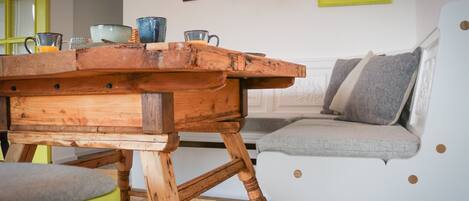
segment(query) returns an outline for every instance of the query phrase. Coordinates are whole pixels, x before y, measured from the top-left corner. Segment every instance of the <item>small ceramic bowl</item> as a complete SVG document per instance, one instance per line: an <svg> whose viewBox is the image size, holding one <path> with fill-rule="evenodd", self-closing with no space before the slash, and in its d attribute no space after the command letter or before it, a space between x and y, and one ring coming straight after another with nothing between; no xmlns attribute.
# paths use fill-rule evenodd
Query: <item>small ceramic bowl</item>
<svg viewBox="0 0 469 201"><path fill-rule="evenodd" d="M110 24L103 24L101 25L95 25L90 27L91 38L93 42L97 43L99 42L103 42L103 39L109 41L119 43L126 43L131 39L132 29L131 27L122 25Z"/></svg>

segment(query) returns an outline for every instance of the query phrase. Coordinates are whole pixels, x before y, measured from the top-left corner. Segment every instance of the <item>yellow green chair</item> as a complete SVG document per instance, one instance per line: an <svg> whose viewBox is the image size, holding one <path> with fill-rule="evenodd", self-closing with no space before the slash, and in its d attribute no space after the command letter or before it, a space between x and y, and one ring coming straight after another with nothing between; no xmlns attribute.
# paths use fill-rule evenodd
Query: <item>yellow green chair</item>
<svg viewBox="0 0 469 201"><path fill-rule="evenodd" d="M115 184L112 178L92 170L83 168L58 165L45 165L51 163L51 150L50 146L38 146L35 154L33 158L33 164L3 163L0 164L0 188L3 192L7 191L12 193L11 197L18 193L22 194L11 198L6 197L5 193L0 194L0 200L22 200L44 200L35 196L21 199L19 196L28 196L24 194L32 193L34 194L34 186L54 186L53 182L58 182L62 185L67 185L63 183L70 182L64 180L73 180L73 174L80 178L84 177L88 178L88 184L83 184L84 188L96 185L100 189L89 189L84 193L89 195L74 195L73 189L82 189L81 187L75 188L71 187L69 191L57 192L55 188L51 188L52 192L47 190L40 190L40 194L43 196L60 196L57 194L63 194L62 196L63 200L76 200L101 201L120 201L120 190ZM53 169L49 171L50 175L45 175L43 169L49 169ZM4 160L2 151L0 148L0 161ZM22 178L26 180L18 182L18 178ZM73 173L72 177L66 173ZM104 189L102 189L103 185L108 186ZM27 187L28 191L24 191L25 187ZM40 175L39 180L37 175ZM29 191L30 188L32 192Z"/></svg>
<svg viewBox="0 0 469 201"><path fill-rule="evenodd" d="M96 201L120 201L120 192L116 185L114 179L91 169L63 165L43 164L19 163L0 163L0 189L2 189L2 193L0 193L0 200L5 201L21 200L24 201L49 200L60 201L79 201L83 200Z"/></svg>
<svg viewBox="0 0 469 201"><path fill-rule="evenodd" d="M33 158L33 163L44 164L48 164L52 163L51 150L51 146L41 145L37 147L35 154ZM3 154L1 148L0 151L0 161L4 160Z"/></svg>

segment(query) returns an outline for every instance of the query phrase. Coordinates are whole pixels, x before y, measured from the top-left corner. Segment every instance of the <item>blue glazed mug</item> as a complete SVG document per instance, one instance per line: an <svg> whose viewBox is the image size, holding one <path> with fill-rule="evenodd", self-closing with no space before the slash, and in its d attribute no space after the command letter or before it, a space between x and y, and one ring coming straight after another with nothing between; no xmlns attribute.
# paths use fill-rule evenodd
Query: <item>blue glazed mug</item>
<svg viewBox="0 0 469 201"><path fill-rule="evenodd" d="M139 18L135 21L137 21L138 30L140 38L140 42L145 43L163 42L165 41L166 33L166 25L167 21L166 18L160 17L141 17L143 18Z"/></svg>

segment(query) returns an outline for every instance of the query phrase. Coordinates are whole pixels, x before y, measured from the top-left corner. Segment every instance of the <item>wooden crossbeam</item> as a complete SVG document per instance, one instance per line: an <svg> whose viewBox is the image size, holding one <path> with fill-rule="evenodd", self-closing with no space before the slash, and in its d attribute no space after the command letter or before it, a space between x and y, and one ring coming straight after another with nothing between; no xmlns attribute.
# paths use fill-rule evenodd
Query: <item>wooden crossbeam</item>
<svg viewBox="0 0 469 201"><path fill-rule="evenodd" d="M97 153L87 155L80 157L78 160L70 161L62 164L67 165L76 166L90 168L96 168L110 164L112 164L120 161L121 159L121 151L112 150L108 151Z"/></svg>
<svg viewBox="0 0 469 201"><path fill-rule="evenodd" d="M147 191L145 190L137 189L133 189L133 188L129 191L129 195L132 196L136 197L147 198Z"/></svg>
<svg viewBox="0 0 469 201"><path fill-rule="evenodd" d="M89 133L67 132L44 132L22 131L11 131L9 134L9 139L12 143L23 144L36 144L58 146L76 147L97 148L107 148L116 149L135 150L162 151L173 151L177 146L179 142L179 136L175 134L147 135L143 134L131 134Z"/></svg>
<svg viewBox="0 0 469 201"><path fill-rule="evenodd" d="M244 162L240 159L237 158L215 169L204 174L189 181L178 186L179 195L180 201L188 201L198 196L204 192L219 184L229 178L235 175L242 170L245 166Z"/></svg>
<svg viewBox="0 0 469 201"><path fill-rule="evenodd" d="M124 94L150 92L168 92L179 91L202 90L216 90L226 85L226 73L222 72L180 72L178 73L141 73L104 75L67 78L32 79L14 80L6 80L0 81L0 96L28 96L63 95L84 95L107 94Z"/></svg>
<svg viewBox="0 0 469 201"><path fill-rule="evenodd" d="M240 121L220 122L199 122L184 124L178 124L176 125L176 129L177 131L194 132L209 132L213 133L228 132L239 132L243 126L244 124L244 120L238 120Z"/></svg>
<svg viewBox="0 0 469 201"><path fill-rule="evenodd" d="M142 126L144 119L143 108L142 104L146 104L159 95L151 95L154 97L143 96L140 94L113 94L109 95L84 95L80 96L76 95L66 96L40 96L14 97L10 98L11 106L11 126L13 130L44 131L55 131L55 130L67 132L91 132L122 133L143 133ZM240 118L242 117L241 110L240 83L238 79L228 79L224 88L214 91L186 92L175 92L173 96L174 114L174 123L176 127L180 127L184 125L199 122L209 122L222 121ZM161 102L164 108L168 108L164 101L168 99L162 97ZM156 108L151 109L146 112L153 112ZM153 133L163 131L150 131ZM147 127L144 132L149 132Z"/></svg>
<svg viewBox="0 0 469 201"><path fill-rule="evenodd" d="M248 89L266 89L283 88L287 88L294 85L295 78L289 77L278 77L276 78L254 78L256 79L251 78L243 80L245 88Z"/></svg>

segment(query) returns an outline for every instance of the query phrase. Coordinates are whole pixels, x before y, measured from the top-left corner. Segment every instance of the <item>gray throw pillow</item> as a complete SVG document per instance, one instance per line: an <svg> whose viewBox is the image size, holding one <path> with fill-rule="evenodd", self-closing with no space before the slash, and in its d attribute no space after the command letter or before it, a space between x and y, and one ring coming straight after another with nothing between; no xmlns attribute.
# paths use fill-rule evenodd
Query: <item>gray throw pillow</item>
<svg viewBox="0 0 469 201"><path fill-rule="evenodd" d="M349 60L342 59L338 59L335 64L334 68L333 68L329 84L325 94L324 101L322 109L321 114L334 114L334 111L330 110L330 108L329 107L333 99L342 83L346 78L348 75L361 60L360 58L357 58L353 59L347 59Z"/></svg>
<svg viewBox="0 0 469 201"><path fill-rule="evenodd" d="M347 103L343 115L338 119L342 120L359 122L382 125L390 125L396 123L406 102L410 95L412 87L415 83L417 73L417 69L420 61L421 49L417 48L414 52L401 54L393 56L376 56L371 59L364 68L357 82Z"/></svg>

